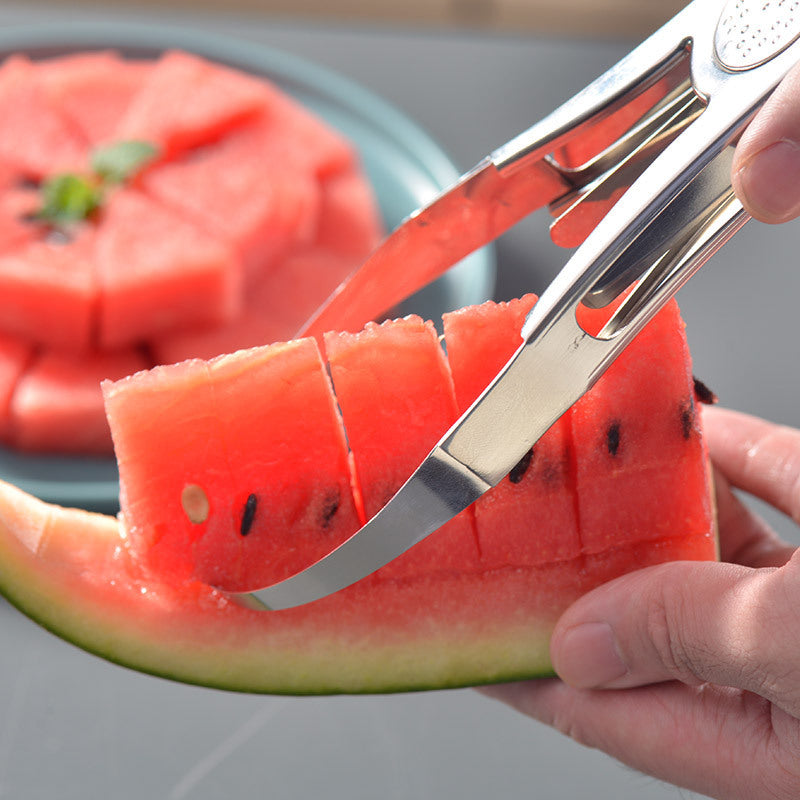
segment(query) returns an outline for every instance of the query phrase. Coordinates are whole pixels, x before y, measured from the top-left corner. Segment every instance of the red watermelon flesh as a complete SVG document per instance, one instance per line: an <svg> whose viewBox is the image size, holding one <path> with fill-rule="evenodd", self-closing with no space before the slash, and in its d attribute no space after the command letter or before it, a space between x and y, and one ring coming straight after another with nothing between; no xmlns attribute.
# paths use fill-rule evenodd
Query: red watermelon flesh
<svg viewBox="0 0 800 800"><path fill-rule="evenodd" d="M191 361L132 376L116 384L103 384L123 488L121 496L134 547L144 562L165 574L192 575L211 584L225 584L230 590L245 591L287 576L318 559L358 528L345 438L328 377L313 339L244 351L207 362ZM148 443L155 434L162 440L162 456L172 464L170 469L155 469ZM189 515L185 507L195 501L208 504L208 514ZM260 402L249 403L256 392Z"/></svg>
<svg viewBox="0 0 800 800"><path fill-rule="evenodd" d="M272 164L284 164L293 169L308 170L317 178L323 179L352 170L357 164L356 153L351 143L342 135L288 95L273 90L266 111L241 131L241 135L263 154L265 161Z"/></svg>
<svg viewBox="0 0 800 800"><path fill-rule="evenodd" d="M156 61L141 89L134 97L114 132L113 140L144 140L159 146L163 158L171 158L183 151L212 141L264 109L269 93L262 82L243 73L184 52L174 51L165 54Z"/></svg>
<svg viewBox="0 0 800 800"><path fill-rule="evenodd" d="M341 539L326 534L331 518L341 524L336 533L345 536L359 527L353 498L343 487L351 482L337 468L349 461L344 450L327 456L337 469L335 480L321 473L324 461L307 455L338 434L327 434L330 413L319 411L315 394L306 401L297 388L295 349L315 351L312 339L241 352L231 357L239 370L235 375L216 369L213 396L199 379L205 362L188 362L105 385L106 405L118 459L122 486L121 508L136 555L161 575L189 575L226 588L255 588L288 575L306 556L319 557ZM648 403L626 390L625 424L641 435L642 460L660 468L647 474L653 485L646 508L660 518L665 504L675 506L666 516L684 515L683 525L658 526L638 515L635 525L616 525L614 540L609 540L599 520L615 519L624 491L612 464L592 462L600 489L595 492L582 484L590 475L576 466L598 433L566 422L550 447L562 461L565 448L570 452L569 475L559 482L535 460L520 483L494 490L482 500L484 529L478 531L478 549L470 526L440 530L382 571L375 580L451 571L516 569L551 564L601 563L610 549L638 546L648 537L659 541L686 540L689 553L713 550L706 455L669 418L654 425L660 437L672 435L671 451L650 451L652 417ZM352 456L355 489L362 492L366 517L375 511L447 429L455 414L452 379L430 328L414 319L370 326L357 336L326 336L329 363ZM616 378L634 387L636 365L656 352L661 359L678 363L685 374L687 353L681 326L668 332L657 327L653 338L634 341L626 370ZM179 499L186 485L198 484L212 500L213 526L188 523ZM258 495L258 517L269 535L241 535L242 510L250 493ZM310 512L297 524L298 550L285 550L292 538L291 523L274 509L297 508L290 498L300 496ZM276 477L262 461L275 448L285 457ZM582 513L581 491L594 498L596 519ZM672 386L674 403L680 404L692 389L685 383ZM466 371L483 369L480 350L466 349L475 359ZM330 392L321 361L314 380ZM645 367L639 389L650 389L652 377ZM500 334L496 353L509 347L508 337ZM509 525L521 540L516 542L502 533ZM508 313L520 317L524 307L514 304ZM576 511L581 550L575 550ZM475 320L486 319L486 310L474 309ZM603 549L592 545L597 536L606 537ZM545 513L548 499L554 499L556 511ZM330 487L339 481L338 506ZM321 405L328 409L335 401L327 394ZM319 543L306 551L303 540ZM214 421L224 416L224 432ZM629 470L635 489L639 476ZM675 495L659 494L667 486Z"/></svg>
<svg viewBox="0 0 800 800"><path fill-rule="evenodd" d="M490 492L474 504L477 530L482 562L491 568L515 565L537 565L552 561L573 559L581 554L581 545L575 501L575 484L569 420L567 415L558 420L506 478ZM499 371L521 343L520 331L526 315L536 300L534 295L506 303L488 303L444 315L444 335L460 413L467 409ZM538 525L544 514L547 520L547 525Z"/></svg>
<svg viewBox="0 0 800 800"><path fill-rule="evenodd" d="M10 418L11 398L18 381L32 358L33 348L28 344L16 338L0 335L0 441L8 442L13 430Z"/></svg>
<svg viewBox="0 0 800 800"><path fill-rule="evenodd" d="M16 187L9 185L4 191L0 192L0 253L10 252L29 242L42 238L43 232L42 227L33 221L31 217L38 209L39 205L38 195L34 190Z"/></svg>
<svg viewBox="0 0 800 800"><path fill-rule="evenodd" d="M194 151L185 157L151 169L142 178L145 190L162 203L226 241L234 247L242 260L247 274L259 277L276 264L277 260L294 246L311 242L315 234L319 210L320 194L317 182L311 174L279 161L270 161L254 139L234 133L214 146Z"/></svg>
<svg viewBox="0 0 800 800"><path fill-rule="evenodd" d="M335 393L342 413L353 458L355 478L363 503L366 520L372 518L398 490L457 417L455 397L449 368L433 324L412 316L383 325L369 324L358 334L326 334L324 341ZM379 576L399 578L434 570L459 572L474 571L478 565L478 549L472 509L467 509L437 532L382 569Z"/></svg>
<svg viewBox="0 0 800 800"><path fill-rule="evenodd" d="M110 432L103 414L103 398L100 386L102 379L118 380L131 373L147 368L150 363L141 352L132 349L127 351L95 353L76 355L45 351L35 356L17 378L9 406L10 441L14 446L27 452L93 453L102 455L110 450Z"/></svg>
<svg viewBox="0 0 800 800"><path fill-rule="evenodd" d="M98 51L73 54L47 59L37 63L37 71L43 87L55 106L83 135L92 147L110 141L134 97L142 86L153 65L152 61L124 59L112 51Z"/></svg>
<svg viewBox="0 0 800 800"><path fill-rule="evenodd" d="M360 262L380 243L384 228L379 216L372 189L360 169L352 169L333 176L322 182L319 221L315 241L316 245L353 258Z"/></svg>
<svg viewBox="0 0 800 800"><path fill-rule="evenodd" d="M687 343L677 306L672 302L662 311L612 365L591 391L573 407L570 417L575 454L578 507L583 549L587 552L601 552L622 538L634 540L655 540L673 535L675 531L686 531L698 514L707 513L708 496L694 493L685 497L686 487L707 479L705 451L697 412ZM608 314L604 309L580 308L579 322L588 330L595 332ZM602 504L624 491L626 500L616 515L602 514ZM659 510L657 518L645 523L655 507ZM640 404L642 413L631 416L630 410ZM676 354L674 358L663 358L663 350ZM665 460L674 468L663 472Z"/></svg>
<svg viewBox="0 0 800 800"><path fill-rule="evenodd" d="M203 322L225 322L233 319L238 310L241 293L241 269L233 253L224 243L169 211L136 190L124 189L114 194L106 206L97 237L96 265L100 296L98 339L101 347L112 349L155 337L165 331Z"/></svg>
<svg viewBox="0 0 800 800"><path fill-rule="evenodd" d="M0 319L5 333L23 337L32 343L43 344L59 350L74 351L88 350L93 336L93 326L97 303L97 289L94 278L93 256L95 243L95 230L88 225L74 230L69 241L33 241L22 247L0 256Z"/></svg>
<svg viewBox="0 0 800 800"><path fill-rule="evenodd" d="M86 141L80 131L60 113L56 105L47 95L39 80L34 64L22 55L6 59L0 68L0 158L27 178L40 179L57 172L83 171L87 166Z"/></svg>

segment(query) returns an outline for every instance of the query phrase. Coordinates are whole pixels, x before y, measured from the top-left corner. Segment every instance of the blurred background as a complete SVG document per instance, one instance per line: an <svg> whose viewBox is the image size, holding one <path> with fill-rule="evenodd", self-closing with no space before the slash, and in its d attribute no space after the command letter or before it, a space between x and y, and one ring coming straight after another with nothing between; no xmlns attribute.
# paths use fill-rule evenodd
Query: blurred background
<svg viewBox="0 0 800 800"><path fill-rule="evenodd" d="M51 637L10 608L2 607L3 646L0 650L0 796L22 800L45 798L268 798L275 800L394 798L398 800L564 798L663 800L697 797L636 773L468 690L391 697L269 698L240 696L182 686L116 668ZM129 3L0 3L0 26L73 25L86 21L143 22L218 32L315 60L380 94L426 129L462 170L543 116L607 68L681 6L678 2L645 3L635 0L249 0L140 0ZM800 241L797 223L774 228L751 223L679 294L698 375L729 405L788 424L800 425L800 383L797 376L796 301L800 288L796 259ZM543 289L567 257L550 243L543 217L535 214L497 243L496 299ZM797 538L793 526L767 510L770 520L788 537Z"/></svg>

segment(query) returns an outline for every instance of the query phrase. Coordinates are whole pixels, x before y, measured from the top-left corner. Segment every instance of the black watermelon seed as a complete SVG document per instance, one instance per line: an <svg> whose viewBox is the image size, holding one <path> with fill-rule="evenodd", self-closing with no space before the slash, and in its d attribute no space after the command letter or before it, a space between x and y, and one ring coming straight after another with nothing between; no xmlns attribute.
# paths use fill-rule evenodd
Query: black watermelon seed
<svg viewBox="0 0 800 800"><path fill-rule="evenodd" d="M693 376L694 389L694 393L698 401L707 405L712 405L718 403L719 399L715 392L712 391L708 386L695 376Z"/></svg>
<svg viewBox="0 0 800 800"><path fill-rule="evenodd" d="M242 515L240 527L240 534L244 536L248 535L251 529L255 517L257 506L257 498L255 494L251 493L248 497L245 503Z"/></svg>
<svg viewBox="0 0 800 800"><path fill-rule="evenodd" d="M328 495L325 500L322 507L321 516L322 527L326 528L330 527L332 521L340 506L340 496L337 490Z"/></svg>
<svg viewBox="0 0 800 800"><path fill-rule="evenodd" d="M620 423L617 421L612 422L607 431L606 438L606 446L611 456L616 456L620 445Z"/></svg>
<svg viewBox="0 0 800 800"><path fill-rule="evenodd" d="M527 452L511 470L508 476L511 483L516 484L520 483L529 468L533 458L534 452L533 448L530 448Z"/></svg>
<svg viewBox="0 0 800 800"><path fill-rule="evenodd" d="M691 437L694 427L696 411L694 400L691 396L682 406L680 415L683 438L687 440Z"/></svg>

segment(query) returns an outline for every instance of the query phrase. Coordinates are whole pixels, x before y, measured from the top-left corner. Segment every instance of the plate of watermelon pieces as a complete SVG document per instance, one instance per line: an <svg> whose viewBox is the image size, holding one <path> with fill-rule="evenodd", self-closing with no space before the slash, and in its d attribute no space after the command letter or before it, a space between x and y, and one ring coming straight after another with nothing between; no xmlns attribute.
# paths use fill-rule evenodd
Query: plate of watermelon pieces
<svg viewBox="0 0 800 800"><path fill-rule="evenodd" d="M454 164L425 132L391 105L347 79L293 55L235 39L160 26L83 24L58 28L8 28L0 33L0 443L0 477L47 501L105 511L118 507L118 475L99 384L154 366L214 355L290 338L308 315L396 224L459 176ZM494 266L491 248L470 256L398 310L436 319L442 312L487 299L492 294Z"/></svg>

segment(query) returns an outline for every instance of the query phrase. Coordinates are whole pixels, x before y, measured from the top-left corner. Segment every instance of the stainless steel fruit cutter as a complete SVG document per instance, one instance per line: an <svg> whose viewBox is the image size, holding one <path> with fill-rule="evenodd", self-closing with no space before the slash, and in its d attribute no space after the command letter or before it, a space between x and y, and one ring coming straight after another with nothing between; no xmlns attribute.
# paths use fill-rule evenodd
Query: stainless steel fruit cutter
<svg viewBox="0 0 800 800"><path fill-rule="evenodd" d="M349 299L359 294L377 297L385 281L406 296L537 208L548 206L555 217L551 230L555 242L578 248L533 308L522 329L520 347L480 397L449 430L387 505L355 534L327 556L292 577L253 593L268 609L281 609L314 601L347 586L383 566L455 516L503 478L543 434L592 385L650 318L749 219L730 187L733 148L743 129L789 69L800 59L800 0L695 0L626 57L556 111L492 153L442 195L406 220L318 313L306 329L312 333L348 323ZM576 310L580 303L609 310L603 328L592 336L577 323Z"/></svg>

